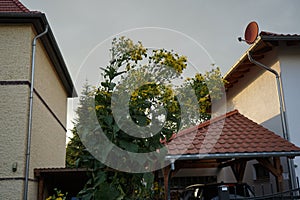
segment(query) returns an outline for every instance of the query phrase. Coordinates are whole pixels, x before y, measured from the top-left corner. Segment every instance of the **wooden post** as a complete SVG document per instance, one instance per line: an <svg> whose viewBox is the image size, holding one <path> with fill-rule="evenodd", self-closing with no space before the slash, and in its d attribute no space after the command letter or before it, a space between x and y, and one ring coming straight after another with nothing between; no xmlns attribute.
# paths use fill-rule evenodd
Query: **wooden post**
<svg viewBox="0 0 300 200"><path fill-rule="evenodd" d="M44 190L44 177L42 176L39 177L38 186L38 200L43 200Z"/></svg>
<svg viewBox="0 0 300 200"><path fill-rule="evenodd" d="M171 168L170 166L166 166L166 167L161 170L163 170L164 184L164 188L165 200L168 200L168 196L169 184L169 173L171 173Z"/></svg>
<svg viewBox="0 0 300 200"><path fill-rule="evenodd" d="M277 169L278 173L277 177L276 178L277 191L281 191L279 192L283 191L283 176L282 174L283 170L281 164L280 159L279 157L275 157L273 158L274 166Z"/></svg>
<svg viewBox="0 0 300 200"><path fill-rule="evenodd" d="M273 163L267 158L257 158L257 160L261 165L275 176L276 180L277 193L278 192L282 192L283 190L283 179L282 172L283 172L280 160L280 157L273 157Z"/></svg>
<svg viewBox="0 0 300 200"><path fill-rule="evenodd" d="M243 181L244 174L247 162L247 160L240 160L240 162L233 163L231 166L231 168L234 174L237 181L238 183L239 181L239 183Z"/></svg>

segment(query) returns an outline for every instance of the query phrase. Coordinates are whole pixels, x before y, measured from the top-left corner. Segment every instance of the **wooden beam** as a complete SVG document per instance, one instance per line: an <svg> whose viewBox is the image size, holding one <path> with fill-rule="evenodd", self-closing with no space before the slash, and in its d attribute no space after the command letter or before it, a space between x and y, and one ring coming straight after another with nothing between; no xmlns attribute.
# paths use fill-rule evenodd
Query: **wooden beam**
<svg viewBox="0 0 300 200"><path fill-rule="evenodd" d="M214 162L189 162L191 163L185 162L180 162L176 163L176 165L175 169L181 169L198 168L217 168L219 165L216 161Z"/></svg>
<svg viewBox="0 0 300 200"><path fill-rule="evenodd" d="M171 171L171 166L166 166L166 167L162 169L164 180L164 186L165 200L168 200L168 194L169 186L169 182L173 175L174 175Z"/></svg>
<svg viewBox="0 0 300 200"><path fill-rule="evenodd" d="M280 157L273 157L273 163L267 158L257 158L256 160L266 169L274 175L276 179L277 191L278 192L282 192L283 190L283 178L282 174L283 170L280 161Z"/></svg>
<svg viewBox="0 0 300 200"><path fill-rule="evenodd" d="M276 178L277 191L279 192L283 191L283 174L282 176L283 170L281 164L280 158L279 157L275 157L273 158L274 166L278 171L278 176Z"/></svg>
<svg viewBox="0 0 300 200"><path fill-rule="evenodd" d="M43 176L39 176L38 187L38 200L43 200L44 196L43 198L44 192L44 177Z"/></svg>
<svg viewBox="0 0 300 200"><path fill-rule="evenodd" d="M260 49L255 51L255 55L262 55L266 53L267 52L271 51L273 49L272 46L266 46Z"/></svg>
<svg viewBox="0 0 300 200"><path fill-rule="evenodd" d="M234 165L234 164L246 161L252 160L254 158L239 158L241 159L236 159L227 161L220 164L219 167L220 168L222 168Z"/></svg>
<svg viewBox="0 0 300 200"><path fill-rule="evenodd" d="M245 170L247 162L247 160L244 160L242 159L238 162L236 162L231 165L230 165L233 172L237 181L238 182L242 182L243 180Z"/></svg>

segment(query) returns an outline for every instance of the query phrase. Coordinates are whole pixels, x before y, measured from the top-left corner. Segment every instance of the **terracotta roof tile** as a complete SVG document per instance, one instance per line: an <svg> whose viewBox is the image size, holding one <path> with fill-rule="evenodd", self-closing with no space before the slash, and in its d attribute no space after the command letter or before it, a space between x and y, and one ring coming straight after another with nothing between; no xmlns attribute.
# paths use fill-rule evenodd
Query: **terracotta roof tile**
<svg viewBox="0 0 300 200"><path fill-rule="evenodd" d="M30 10L25 7L22 3L17 0L0 0L0 12L10 12L12 13L17 12L21 12L26 13L31 12Z"/></svg>
<svg viewBox="0 0 300 200"><path fill-rule="evenodd" d="M179 132L167 145L169 151L169 155L188 154L192 154L207 153L211 154L216 153L240 153L263 152L294 152L292 151L300 152L300 148L277 135L273 132L254 122L241 114L236 110L203 123L197 126ZM221 132L217 131L220 129L210 129L210 126L215 126L221 124L222 120L225 120L224 126Z"/></svg>

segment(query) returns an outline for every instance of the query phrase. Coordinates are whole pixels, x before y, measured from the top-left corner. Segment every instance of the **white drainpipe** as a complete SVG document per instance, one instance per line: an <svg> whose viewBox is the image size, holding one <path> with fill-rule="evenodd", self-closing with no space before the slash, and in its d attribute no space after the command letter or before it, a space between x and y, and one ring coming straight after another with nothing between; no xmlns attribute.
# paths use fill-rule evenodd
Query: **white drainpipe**
<svg viewBox="0 0 300 200"><path fill-rule="evenodd" d="M30 87L29 106L29 116L28 123L27 142L26 157L25 176L24 193L23 200L27 200L28 196L28 192L29 172L30 156L31 142L32 122L33 101L34 85L35 64L36 44L38 39L44 35L48 32L48 25L46 25L45 30L45 31L34 37L33 41L32 42L32 51L31 60L32 58L31 65L31 78Z"/></svg>

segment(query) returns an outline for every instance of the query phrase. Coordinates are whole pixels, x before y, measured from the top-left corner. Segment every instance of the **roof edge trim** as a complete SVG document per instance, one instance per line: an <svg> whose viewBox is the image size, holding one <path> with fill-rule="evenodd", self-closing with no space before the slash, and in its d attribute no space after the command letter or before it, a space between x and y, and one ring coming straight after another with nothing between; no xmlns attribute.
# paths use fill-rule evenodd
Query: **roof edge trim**
<svg viewBox="0 0 300 200"><path fill-rule="evenodd" d="M165 158L165 160L192 160L207 159L211 159L230 158L248 158L267 157L284 157L288 156L289 157L300 156L300 151L290 151L288 152L251 152L231 153L216 153L208 154L210 153L202 154L193 154L173 155L167 155Z"/></svg>
<svg viewBox="0 0 300 200"><path fill-rule="evenodd" d="M229 70L224 76L224 79L226 79L237 67L238 66L246 59L248 58L248 52L250 52L255 49L258 45L260 43L264 40L263 39L261 36L258 36L258 38L255 42L255 43L252 44L240 58Z"/></svg>

